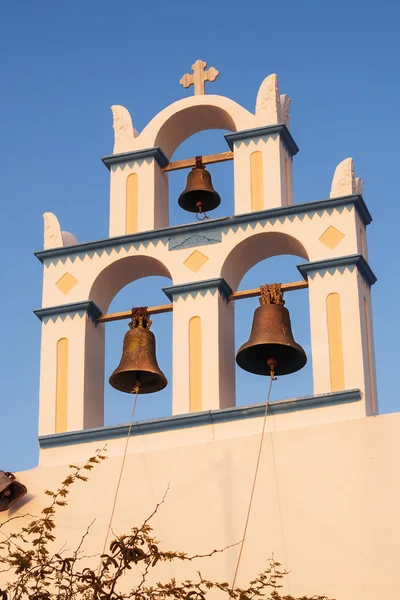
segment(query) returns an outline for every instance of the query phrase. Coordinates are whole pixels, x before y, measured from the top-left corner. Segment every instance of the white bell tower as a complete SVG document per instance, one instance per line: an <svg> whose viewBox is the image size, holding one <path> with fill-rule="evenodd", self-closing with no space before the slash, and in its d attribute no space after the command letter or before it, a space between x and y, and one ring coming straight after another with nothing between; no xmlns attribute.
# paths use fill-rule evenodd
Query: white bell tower
<svg viewBox="0 0 400 600"><path fill-rule="evenodd" d="M362 180L355 178L352 158L337 165L329 198L302 204L294 204L291 163L299 150L289 130L289 96L280 94L277 75L269 75L259 87L254 114L227 97L205 94L205 81L214 81L219 72L198 60L193 66L194 74L182 76L182 86L194 85L194 95L178 100L157 114L140 133L135 130L127 108L117 105L112 107L114 122L114 153L102 159L110 173L110 226L108 238L79 244L72 235L61 231L56 216L46 213L45 248L36 255L44 265L43 307L35 312L42 322L39 434L49 445L51 439L103 427L104 331L109 303L122 287L133 280L152 275L170 276L172 283L165 290L173 312L173 415L235 409L234 301L239 283L247 271L259 261L282 253L299 256L299 271L309 292L314 395L291 404L290 410L307 407L310 411L301 411L301 419L322 420L353 418L377 413L377 404L370 288L376 279L368 264L365 229L372 219L362 197ZM232 216L170 227L168 221L168 173L177 165L169 161L176 148L189 136L206 129L230 130L225 137L228 147L221 160L233 160L235 210ZM189 159L185 166L194 166L194 159Z"/></svg>

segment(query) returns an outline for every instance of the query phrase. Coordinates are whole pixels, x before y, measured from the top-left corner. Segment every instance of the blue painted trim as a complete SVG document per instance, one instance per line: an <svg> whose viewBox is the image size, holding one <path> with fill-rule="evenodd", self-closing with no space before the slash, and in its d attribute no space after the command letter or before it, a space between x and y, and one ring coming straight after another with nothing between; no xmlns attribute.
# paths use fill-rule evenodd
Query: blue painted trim
<svg viewBox="0 0 400 600"><path fill-rule="evenodd" d="M66 261L68 257L72 261L77 257L82 258L86 255L92 256L97 253L100 257L103 252L109 252L123 248L135 247L137 250L142 244L146 247L151 243L155 245L160 241L166 245L185 235L190 236L201 234L205 236L217 233L227 233L230 229L235 231L240 227L244 229L249 225L255 227L258 223L265 224L269 221L272 225L279 219L282 223L287 218L292 220L297 217L302 220L307 214L311 218L316 214L321 215L325 212L331 213L335 210L341 211L345 209L351 210L354 206L365 226L369 224L372 219L360 195L351 195L343 197L299 204L215 219L202 222L175 226L133 234L124 235L70 246L49 249L36 252L35 256L44 264L55 263L59 260Z"/></svg>
<svg viewBox="0 0 400 600"><path fill-rule="evenodd" d="M299 149L292 136L285 124L276 124L278 125L273 125L249 129L227 134L224 136L231 150L233 150L234 143L247 140L251 140L257 138L265 137L276 134L279 134L287 150L292 157L298 153Z"/></svg>
<svg viewBox="0 0 400 600"><path fill-rule="evenodd" d="M323 276L328 272L333 273L338 270L342 272L347 269L352 269L357 268L362 277L364 278L367 284L371 286L378 280L365 259L361 254L354 254L327 260L316 261L302 264L297 266L298 270L306 281L308 277L313 278L317 273Z"/></svg>
<svg viewBox="0 0 400 600"><path fill-rule="evenodd" d="M178 415L136 422L132 425L131 436L135 436L208 425L262 417L265 411L265 403L253 405L236 407L211 411ZM359 389L352 389L343 391L318 395L278 401L270 404L268 410L270 414L283 414L297 411L349 403L361 400L361 393ZM105 427L50 435L40 436L39 441L40 448L44 449L119 438L126 438L128 433L129 425L116 425Z"/></svg>
<svg viewBox="0 0 400 600"><path fill-rule="evenodd" d="M354 205L357 212L362 222L365 226L369 225L373 220L371 215L361 195L357 195L353 196L356 198ZM351 197L352 196L344 196L336 198L339 202L344 199Z"/></svg>
<svg viewBox="0 0 400 600"><path fill-rule="evenodd" d="M175 301L181 297L185 300L189 295L194 298L200 293L203 297L209 290L213 295L218 291L226 302L232 292L231 288L224 278L213 278L215 279L210 279L187 284L176 285L163 288L164 292L171 301Z"/></svg>
<svg viewBox="0 0 400 600"><path fill-rule="evenodd" d="M166 166L169 164L169 160L160 147L150 148L141 150L124 153L115 154L102 157L102 161L107 167L110 170L113 165L121 166L131 162L137 162L140 160L144 160L148 158L155 159L158 164L161 168Z"/></svg>
<svg viewBox="0 0 400 600"><path fill-rule="evenodd" d="M91 300L56 306L39 309L33 311L38 318L46 323L51 319L54 323L60 317L63 321L67 316L74 317L77 313L82 317L85 313L97 325L97 318L101 316L102 312L98 306Z"/></svg>

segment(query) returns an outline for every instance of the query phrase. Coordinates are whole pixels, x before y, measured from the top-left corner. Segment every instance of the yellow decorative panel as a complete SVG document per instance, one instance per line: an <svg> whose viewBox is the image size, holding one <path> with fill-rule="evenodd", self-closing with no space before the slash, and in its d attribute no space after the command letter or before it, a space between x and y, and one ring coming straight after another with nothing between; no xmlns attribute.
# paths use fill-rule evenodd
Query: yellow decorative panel
<svg viewBox="0 0 400 600"><path fill-rule="evenodd" d="M286 205L290 205L292 204L291 197L292 199L292 195L291 188L292 188L291 184L290 167L289 160L285 157L284 161L285 173L285 177L286 199Z"/></svg>
<svg viewBox="0 0 400 600"><path fill-rule="evenodd" d="M344 364L343 341L341 311L340 297L338 293L332 293L327 296L327 318L328 336L329 348L330 368L331 392L345 390L344 369Z"/></svg>
<svg viewBox="0 0 400 600"><path fill-rule="evenodd" d="M196 250L184 261L184 265L194 272L198 272L205 264L209 259L206 255L197 250Z"/></svg>
<svg viewBox="0 0 400 600"><path fill-rule="evenodd" d="M68 390L68 352L69 346L68 339L62 338L57 341L57 362L56 385L56 433L61 433L67 431Z"/></svg>
<svg viewBox="0 0 400 600"><path fill-rule="evenodd" d="M126 194L126 234L135 233L138 231L138 175L135 173L129 175L127 179Z"/></svg>
<svg viewBox="0 0 400 600"><path fill-rule="evenodd" d="M78 281L74 276L67 272L57 281L56 285L61 292L67 295L75 286L78 282Z"/></svg>
<svg viewBox="0 0 400 600"><path fill-rule="evenodd" d="M189 392L190 412L200 412L202 409L202 341L201 320L199 316L195 316L190 319L189 324Z"/></svg>
<svg viewBox="0 0 400 600"><path fill-rule="evenodd" d="M342 240L346 236L340 231L332 226L331 226L326 229L326 231L320 236L319 241L329 248L332 249L336 248L337 246Z"/></svg>
<svg viewBox="0 0 400 600"><path fill-rule="evenodd" d="M263 159L261 151L256 151L251 154L250 159L251 181L251 203L252 211L258 211L263 210L264 206L263 197Z"/></svg>

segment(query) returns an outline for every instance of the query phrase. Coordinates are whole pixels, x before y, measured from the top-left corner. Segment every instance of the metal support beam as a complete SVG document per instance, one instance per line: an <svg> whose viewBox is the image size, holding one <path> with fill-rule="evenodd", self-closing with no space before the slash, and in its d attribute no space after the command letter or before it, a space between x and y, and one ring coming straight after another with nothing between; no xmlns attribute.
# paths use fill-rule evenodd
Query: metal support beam
<svg viewBox="0 0 400 600"><path fill-rule="evenodd" d="M98 323L102 323L127 319L131 318L132 314L132 310L102 315L97 320ZM249 298L260 296L261 294L260 288L254 288L254 289L239 291L231 294L228 299L230 301L234 301ZM283 292L288 292L308 288L308 281L299 281L297 282L284 283L280 286ZM149 307L147 309L149 315L159 314L173 311L173 303L169 304Z"/></svg>
<svg viewBox="0 0 400 600"><path fill-rule="evenodd" d="M220 153L202 156L202 163L203 165L233 160L234 156L234 153L230 151ZM192 158L171 162L160 170L167 172L176 170L195 167L196 163L196 158Z"/></svg>

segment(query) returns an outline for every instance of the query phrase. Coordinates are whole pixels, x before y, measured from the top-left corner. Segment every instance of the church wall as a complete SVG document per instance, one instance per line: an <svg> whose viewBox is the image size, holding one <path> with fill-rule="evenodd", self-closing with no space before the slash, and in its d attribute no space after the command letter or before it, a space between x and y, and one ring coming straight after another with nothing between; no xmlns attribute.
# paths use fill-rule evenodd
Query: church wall
<svg viewBox="0 0 400 600"><path fill-rule="evenodd" d="M323 593L338 600L374 600L385 597L397 597L399 593L398 560L400 549L400 478L399 413L323 424L319 415L319 426L302 426L302 412L312 421L312 412L319 413L320 409L268 415L258 480L237 584L242 586L260 571L271 554L291 571L284 591L295 595ZM238 542L242 536L260 440L262 417L241 420L142 435L133 429L113 526L115 533L121 534L148 516L169 487L166 499L152 523L162 546L194 553L203 553ZM116 487L125 438L107 440L108 459L91 472L89 483L75 485L71 493L68 507L59 511L57 548L65 542L71 548L95 516L96 520L88 537L87 554L97 553L102 547ZM68 463L85 460L105 443L98 441L41 450L42 466L18 475L29 491L25 505L18 506L18 512L37 513L44 505L43 489L55 487L66 472ZM156 578L195 576L195 571L200 568L203 576L231 582L238 554L236 546L213 557L188 565L178 564L162 567ZM2 512L0 519L8 517Z"/></svg>

